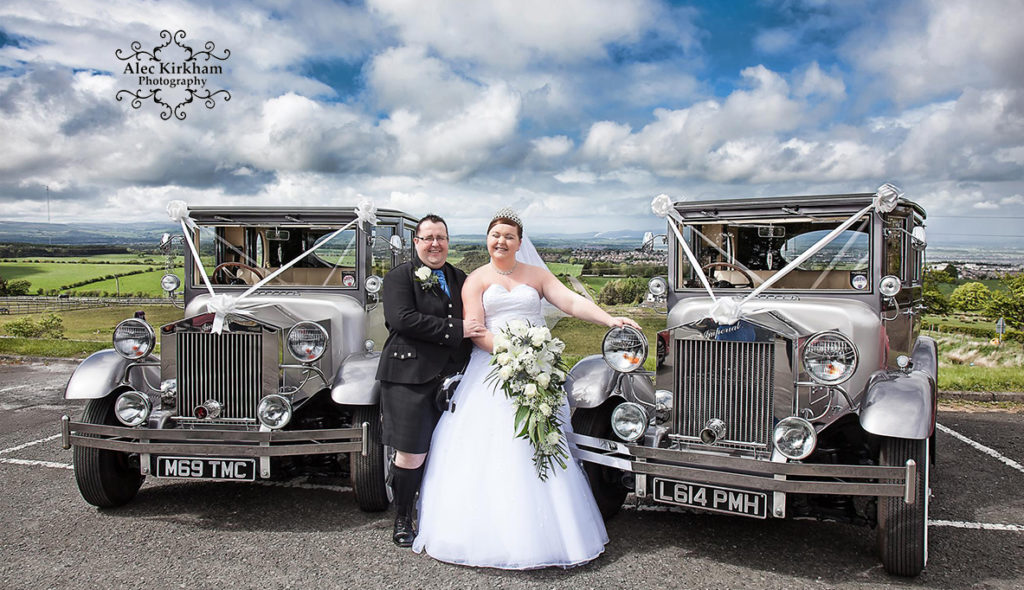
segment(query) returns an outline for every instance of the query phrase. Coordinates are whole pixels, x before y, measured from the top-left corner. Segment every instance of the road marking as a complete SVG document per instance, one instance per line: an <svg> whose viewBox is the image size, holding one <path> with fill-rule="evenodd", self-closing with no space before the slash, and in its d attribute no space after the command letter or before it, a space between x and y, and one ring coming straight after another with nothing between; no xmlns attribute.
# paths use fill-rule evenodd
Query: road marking
<svg viewBox="0 0 1024 590"><path fill-rule="evenodd" d="M991 530L1006 531L1024 532L1024 525L1008 524L980 523L956 521L936 520L929 520L929 526L940 526L969 529Z"/></svg>
<svg viewBox="0 0 1024 590"><path fill-rule="evenodd" d="M45 438L26 443L12 447L0 450L0 454L4 454L17 451L32 446L53 440L60 437L60 434L56 434Z"/></svg>
<svg viewBox="0 0 1024 590"><path fill-rule="evenodd" d="M997 451L991 448L981 444L941 424L936 423L936 427L943 432L948 434L986 454L991 456L1022 473L1024 473L1024 468L1021 464L1006 457Z"/></svg>
<svg viewBox="0 0 1024 590"><path fill-rule="evenodd" d="M0 464L4 463L9 464L46 467L50 468L73 469L73 465L47 461L29 460L6 458L0 458Z"/></svg>

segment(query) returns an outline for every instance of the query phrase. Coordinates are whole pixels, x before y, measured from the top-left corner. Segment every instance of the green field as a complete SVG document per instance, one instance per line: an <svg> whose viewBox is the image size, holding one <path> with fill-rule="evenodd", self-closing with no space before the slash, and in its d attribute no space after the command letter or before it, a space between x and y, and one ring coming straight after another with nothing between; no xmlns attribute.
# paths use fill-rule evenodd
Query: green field
<svg viewBox="0 0 1024 590"><path fill-rule="evenodd" d="M154 265L164 264L165 258L162 254L135 254L126 253L122 254L109 254L73 257L60 257L48 256L11 258L5 260L12 260L16 262L31 262L36 261L45 262L68 263L96 263L111 262L121 264L131 264ZM179 265L181 257L179 256Z"/></svg>
<svg viewBox="0 0 1024 590"><path fill-rule="evenodd" d="M947 297L960 285L971 282L979 282L987 286L989 290L994 292L997 291L1007 292L1007 288L1000 279L984 279L980 280L966 279L960 279L955 284L949 283L938 283L937 288L943 295Z"/></svg>
<svg viewBox="0 0 1024 590"><path fill-rule="evenodd" d="M0 275L9 281L14 280L28 280L31 284L30 293L34 294L39 287L45 290L60 288L65 285L71 284L92 278L99 278L107 275L118 274L146 268L154 265L128 264L79 264L18 262L20 263L0 263Z"/></svg>
<svg viewBox="0 0 1024 590"><path fill-rule="evenodd" d="M550 262L546 264L549 270L554 274L559 275L563 274L577 277L582 273L583 265L581 264L557 263L552 263Z"/></svg>
<svg viewBox="0 0 1024 590"><path fill-rule="evenodd" d="M585 276L578 276L579 280L586 286L591 293L592 296L596 297L600 292L604 285L611 281L623 277L613 277L601 276L587 275Z"/></svg>
<svg viewBox="0 0 1024 590"><path fill-rule="evenodd" d="M93 309L62 312L55 314L62 318L65 338L71 341L89 341L107 344L102 348L108 348L114 327L122 320L132 317L135 311L144 311L148 322L154 327L183 318L183 310L172 305L145 305L143 306L112 306ZM7 323L28 317L37 322L44 314L31 314L15 316L4 316L0 321L0 334L6 334L5 326ZM0 341L27 339L12 339L2 338ZM54 342L43 340L35 342ZM61 356L56 354L44 356Z"/></svg>
<svg viewBox="0 0 1024 590"><path fill-rule="evenodd" d="M68 293L74 293L78 291L105 291L112 294L118 293L134 295L141 292L150 297L163 297L165 294L160 285L160 281L165 273L163 269L149 272L117 278L87 284L74 289L70 289ZM184 270L178 267L174 272L184 283Z"/></svg>

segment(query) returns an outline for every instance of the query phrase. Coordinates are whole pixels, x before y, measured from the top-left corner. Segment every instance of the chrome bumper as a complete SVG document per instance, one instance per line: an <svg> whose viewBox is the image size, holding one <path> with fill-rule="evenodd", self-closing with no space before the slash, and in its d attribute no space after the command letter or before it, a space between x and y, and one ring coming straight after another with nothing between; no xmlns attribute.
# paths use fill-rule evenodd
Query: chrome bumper
<svg viewBox="0 0 1024 590"><path fill-rule="evenodd" d="M259 431L137 428L74 422L65 414L61 419L62 447L68 450L72 445L138 454L143 457L142 472L148 473L148 455L174 455L179 456L260 458L261 477L269 477L269 457L360 452L365 457L369 451L368 422L358 427L335 429L283 431Z"/></svg>
<svg viewBox="0 0 1024 590"><path fill-rule="evenodd" d="M798 463L766 461L685 450L676 450L639 446L568 432L567 439L576 445L573 455L580 460L602 465L643 476L656 476L679 481L731 487L782 494L786 493L891 497L902 497L907 504L915 503L917 484L917 463L909 459L904 466L872 466ZM815 479L787 479L791 477ZM638 497L641 491L638 485Z"/></svg>

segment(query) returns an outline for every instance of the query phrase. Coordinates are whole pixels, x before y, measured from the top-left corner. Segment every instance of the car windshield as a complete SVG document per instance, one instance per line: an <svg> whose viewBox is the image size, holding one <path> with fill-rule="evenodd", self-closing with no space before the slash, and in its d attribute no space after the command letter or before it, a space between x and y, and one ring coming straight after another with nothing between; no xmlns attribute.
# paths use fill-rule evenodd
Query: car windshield
<svg viewBox="0 0 1024 590"><path fill-rule="evenodd" d="M870 270L870 218L866 216L837 235L827 244L803 259L799 259L848 218L788 217L753 220L716 220L687 223L681 226L682 233L714 289L751 289L760 285L794 262L800 262L768 288L779 290L865 290L869 288ZM677 285L684 289L703 289L697 274L680 246L676 246Z"/></svg>
<svg viewBox="0 0 1024 590"><path fill-rule="evenodd" d="M253 285L313 248L320 247L266 283L268 287L295 286L357 288L357 229L352 228L330 237L342 224L337 227L312 226L238 225L199 226L197 243L205 270L213 285ZM193 269L193 285L198 286L203 283L198 269Z"/></svg>

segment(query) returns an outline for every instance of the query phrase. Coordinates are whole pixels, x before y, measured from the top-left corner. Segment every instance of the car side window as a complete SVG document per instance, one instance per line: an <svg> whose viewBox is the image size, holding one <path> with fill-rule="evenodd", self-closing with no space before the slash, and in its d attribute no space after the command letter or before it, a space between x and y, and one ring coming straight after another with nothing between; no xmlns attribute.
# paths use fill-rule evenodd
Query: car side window
<svg viewBox="0 0 1024 590"><path fill-rule="evenodd" d="M901 278L901 282L907 283L907 277L903 270L903 263L905 256L905 250L907 234L905 226L907 217L891 216L885 220L885 260L884 275L894 275Z"/></svg>

